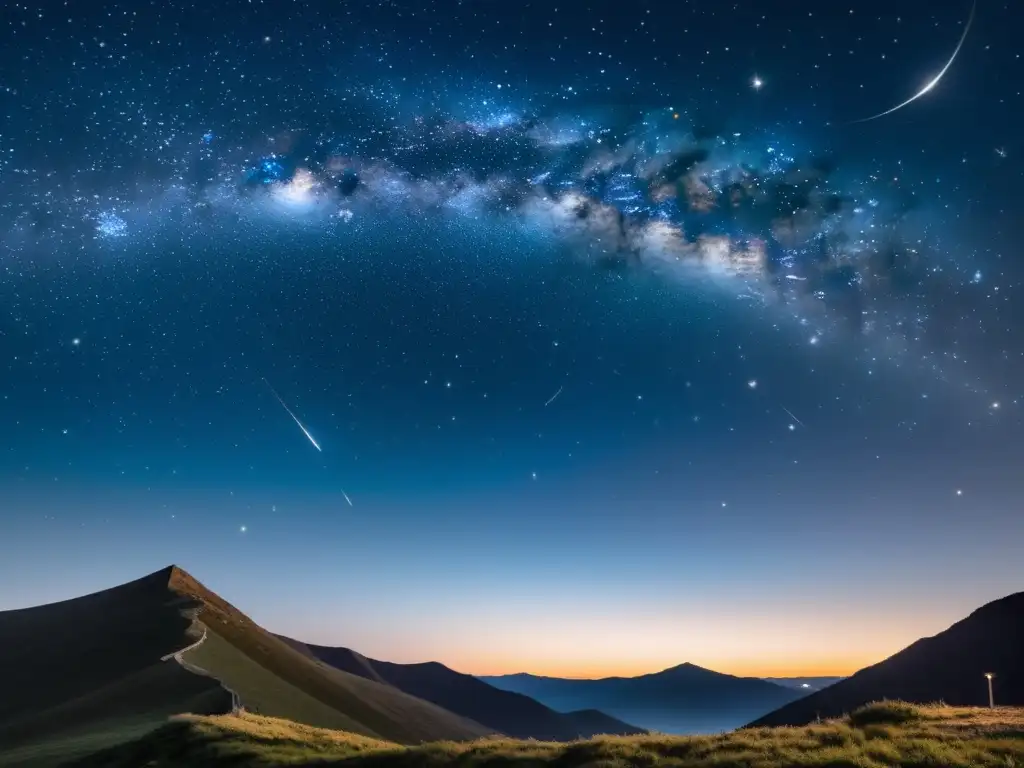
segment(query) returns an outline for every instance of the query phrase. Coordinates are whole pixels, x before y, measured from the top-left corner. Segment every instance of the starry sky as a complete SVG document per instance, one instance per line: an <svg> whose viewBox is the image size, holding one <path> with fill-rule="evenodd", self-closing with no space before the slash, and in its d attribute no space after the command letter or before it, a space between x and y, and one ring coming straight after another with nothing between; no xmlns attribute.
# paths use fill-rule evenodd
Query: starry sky
<svg viewBox="0 0 1024 768"><path fill-rule="evenodd" d="M468 673L640 674L687 661L738 675L848 674L1020 587L1022 398L1024 289L1021 143L1024 8L1008 0L922 4L911 0L550 2L479 0L350 3L102 1L6 3L0 42L0 610L66 599L177 563L271 630L397 662L439 660ZM921 91L965 41L939 83L901 110L864 122Z"/></svg>

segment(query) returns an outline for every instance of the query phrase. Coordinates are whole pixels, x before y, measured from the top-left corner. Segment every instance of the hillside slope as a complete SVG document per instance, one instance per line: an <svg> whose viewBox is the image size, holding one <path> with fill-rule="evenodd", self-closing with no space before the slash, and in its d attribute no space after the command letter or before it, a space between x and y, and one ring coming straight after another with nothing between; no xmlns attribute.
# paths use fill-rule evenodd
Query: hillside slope
<svg viewBox="0 0 1024 768"><path fill-rule="evenodd" d="M637 735L645 731L597 711L558 712L525 695L498 689L470 675L459 673L439 663L399 664L370 659L350 649L320 646L282 638L293 647L338 669L389 685L410 694L476 720L508 736L555 741L563 741L606 734Z"/></svg>
<svg viewBox="0 0 1024 768"><path fill-rule="evenodd" d="M49 754L74 754L132 738L163 723L169 715L184 711L207 713L228 712L231 707L231 696L214 680L192 674L173 662L161 662L161 658L193 643L200 636L192 627L197 604L180 599L167 588L168 570L117 587L75 599L26 609L0 612L0 674L4 695L0 695L0 764L6 751L16 746L38 745L38 760L45 765Z"/></svg>
<svg viewBox="0 0 1024 768"><path fill-rule="evenodd" d="M812 722L818 717L825 718L836 717L868 702L885 698L925 703L939 701L952 705L983 705L988 703L988 691L984 673L991 672L997 676L992 680L996 704L1024 706L1024 591L989 603L937 635L919 640L892 656L820 691L785 706L754 721L751 725L800 725Z"/></svg>
<svg viewBox="0 0 1024 768"><path fill-rule="evenodd" d="M221 643L206 644L188 655L189 660L197 659L208 665L204 667L238 693L244 706L265 714L286 717L313 725L321 725L316 714L304 710L299 717L286 715L289 705L267 688L298 690L306 699L310 698L343 716L346 730L403 743L412 743L440 739L469 739L491 734L493 730L389 686L318 663L260 627L237 609L180 569L171 567L167 587L176 594L193 599L202 605L201 621ZM218 644L222 653L216 659L208 658Z"/></svg>
<svg viewBox="0 0 1024 768"><path fill-rule="evenodd" d="M589 680L547 677L519 674L480 678L496 687L528 695L557 710L595 709L647 729L680 734L710 733L730 730L803 695L800 691L787 688L756 678L741 678L716 672L691 664L683 664L657 673L633 677L617 677Z"/></svg>
<svg viewBox="0 0 1024 768"><path fill-rule="evenodd" d="M407 744L439 739L471 739L491 734L493 730L391 687L334 669L290 648L182 570L172 566L128 584L59 603L0 613L0 674L4 695L0 696L0 764L10 764L10 750L33 756L29 765L44 765L134 737L164 723L169 715L184 712L211 714L232 710L232 690L246 708L318 726L332 727ZM176 662L174 654L202 639L202 643L180 655L184 665Z"/></svg>
<svg viewBox="0 0 1024 768"><path fill-rule="evenodd" d="M998 768L1024 764L1024 717L1019 709L914 708L903 705L883 704L867 708L849 719L798 729L758 729L705 737L642 736L634 737L606 737L566 744L498 739L465 743L440 743L406 747L352 735L249 714L207 717L181 716L162 729L134 743L96 754L75 764L72 768L177 768L188 765L208 768L302 766L320 765L385 768L507 768L512 765L539 768L649 767L700 768L739 766L746 768L800 768L967 766Z"/></svg>

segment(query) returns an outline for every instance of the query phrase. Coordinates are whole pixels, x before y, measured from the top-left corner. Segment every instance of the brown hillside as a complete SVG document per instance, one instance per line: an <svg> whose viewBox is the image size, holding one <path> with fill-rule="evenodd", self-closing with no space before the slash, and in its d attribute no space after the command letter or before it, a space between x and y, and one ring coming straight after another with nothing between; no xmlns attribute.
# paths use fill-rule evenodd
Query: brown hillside
<svg viewBox="0 0 1024 768"><path fill-rule="evenodd" d="M240 766L327 766L361 768L635 768L1007 768L1024 764L1024 718L1020 709L961 709L945 707L913 707L896 702L869 707L848 719L799 728L751 729L713 736L679 737L665 736L607 737L567 743L498 739L466 743L442 743L405 747L344 733L300 726L290 722L254 716L180 717L143 740L95 755L76 764L74 768L158 768Z"/></svg>
<svg viewBox="0 0 1024 768"><path fill-rule="evenodd" d="M493 733L490 729L390 687L322 664L293 648L257 625L243 613L178 567L170 567L168 574L168 587L175 594L193 599L202 605L200 619L207 629L269 673L357 723L356 732L408 744L438 739L470 739ZM245 685L252 677L248 674L246 679L229 686L235 690L248 707ZM266 714L289 716L266 705L258 708ZM293 715L294 719L305 723L311 719ZM205 648L199 648L195 658L200 658ZM218 676L218 670L214 667L211 672Z"/></svg>
<svg viewBox="0 0 1024 768"><path fill-rule="evenodd" d="M439 739L465 740L492 734L492 730L393 688L336 670L289 647L181 569L171 566L129 583L75 599L0 614L0 765L12 764L11 753L33 755L25 765L44 766L136 737L163 724L168 716L183 712L211 714L231 711L233 690L246 708L316 726L339 728L406 744ZM174 654L202 639L201 643L181 656L188 668L175 661Z"/></svg>
<svg viewBox="0 0 1024 768"><path fill-rule="evenodd" d="M161 662L161 658L191 644L200 637L192 631L195 607L167 590L168 569L129 583L79 598L26 609L0 612L0 765L6 749L39 742L73 744L87 733L89 744L102 746L135 736L163 723L169 715L184 711L227 712L231 706L230 697L215 680L195 675L173 662Z"/></svg>

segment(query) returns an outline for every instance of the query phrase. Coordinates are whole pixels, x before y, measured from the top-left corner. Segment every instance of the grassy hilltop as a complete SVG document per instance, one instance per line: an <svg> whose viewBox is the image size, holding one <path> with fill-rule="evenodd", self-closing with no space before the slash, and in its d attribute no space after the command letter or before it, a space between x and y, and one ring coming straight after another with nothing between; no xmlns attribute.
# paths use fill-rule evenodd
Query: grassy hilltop
<svg viewBox="0 0 1024 768"><path fill-rule="evenodd" d="M441 742L410 746L248 714L212 716L183 715L138 741L102 752L75 763L76 768L157 768L239 766L343 765L347 768L439 768L446 767L599 768L669 766L701 768L882 768L889 766L952 768L983 766L1018 768L1024 765L1024 710L1017 708L986 709L912 705L899 702L881 702L864 707L844 718L809 726L747 729L716 736L692 737L647 736L598 738L568 743L485 739L472 742Z"/></svg>

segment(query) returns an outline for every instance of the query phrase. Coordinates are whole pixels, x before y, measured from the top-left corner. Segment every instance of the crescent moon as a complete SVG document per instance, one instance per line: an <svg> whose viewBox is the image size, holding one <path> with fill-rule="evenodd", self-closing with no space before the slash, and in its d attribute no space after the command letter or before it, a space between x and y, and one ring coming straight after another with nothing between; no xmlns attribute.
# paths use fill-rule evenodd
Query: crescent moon
<svg viewBox="0 0 1024 768"><path fill-rule="evenodd" d="M977 0L974 0L969 16L962 34L950 58L934 78L927 83L915 94L903 102L885 111L875 115L850 122L854 123L861 123L873 120L890 114L910 104L926 94L936 86L951 66L960 51L969 32L974 19L977 4Z"/></svg>

